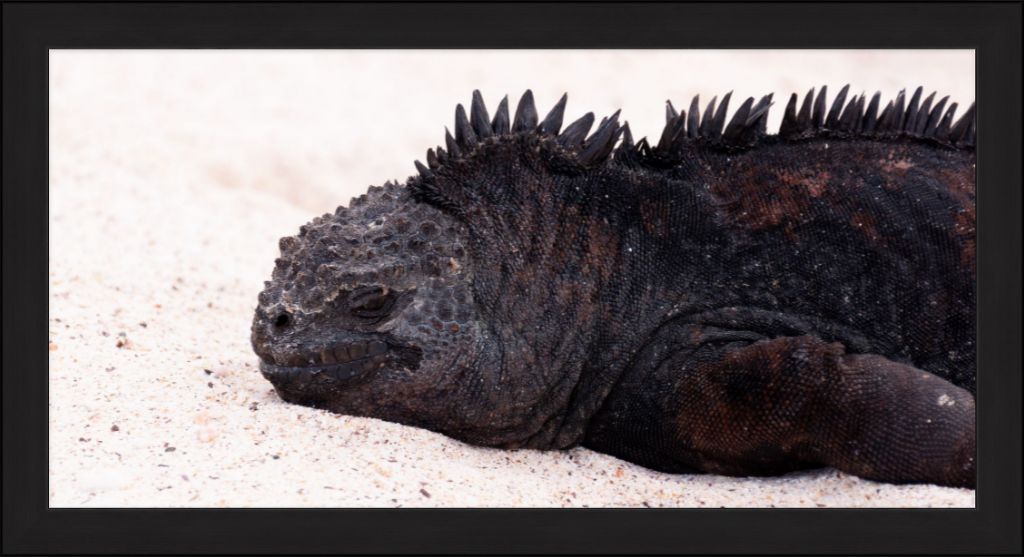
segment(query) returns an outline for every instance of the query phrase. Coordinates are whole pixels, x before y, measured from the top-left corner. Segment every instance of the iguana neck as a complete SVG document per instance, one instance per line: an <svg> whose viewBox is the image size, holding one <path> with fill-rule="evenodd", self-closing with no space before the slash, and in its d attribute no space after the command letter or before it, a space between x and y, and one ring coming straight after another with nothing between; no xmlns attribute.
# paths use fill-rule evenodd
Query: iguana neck
<svg viewBox="0 0 1024 557"><path fill-rule="evenodd" d="M710 199L695 188L680 192L678 179L669 179L657 172L637 172L625 167L607 166L593 172L557 174L549 177L544 194L512 199L501 206L501 214L479 214L468 220L470 230L481 227L470 247L479 266L475 274L476 293L502 347L502 374L503 378L528 378L522 400L534 400L529 419L523 423L522 437L504 444L537 448L563 448L581 442L588 423L650 332L684 304L687 280L662 272L666 263L690 248L678 245L679 238L704 238L708 241L692 247L703 253L714 253L714 234L705 234L703 229L713 227ZM573 196L577 188L598 189L596 196ZM499 227L501 235L489 233Z"/></svg>

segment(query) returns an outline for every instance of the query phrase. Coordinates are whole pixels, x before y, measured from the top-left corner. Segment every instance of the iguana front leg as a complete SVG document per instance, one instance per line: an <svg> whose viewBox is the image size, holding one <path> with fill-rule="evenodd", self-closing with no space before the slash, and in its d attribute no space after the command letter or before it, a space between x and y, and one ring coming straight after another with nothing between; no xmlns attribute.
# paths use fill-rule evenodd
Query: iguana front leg
<svg viewBox="0 0 1024 557"><path fill-rule="evenodd" d="M827 343L811 335L760 340L744 346L719 348L720 357L708 360L709 354L693 353L702 361L679 375L674 390L679 410L673 429L692 466L708 471L731 474L767 472L788 462L828 465L857 476L889 482L923 482L973 488L975 481L975 403L972 394L930 373L871 354L846 354L841 343Z"/></svg>
<svg viewBox="0 0 1024 557"><path fill-rule="evenodd" d="M889 482L928 483L972 488L975 483L975 402L971 393L927 372L871 354L847 354L842 344L807 335L750 341L738 333L713 333L714 342L698 342L684 350L667 350L647 372L637 374L618 391L592 423L587 445L660 470L677 472L689 469L731 475L770 475L827 465L861 477Z"/></svg>

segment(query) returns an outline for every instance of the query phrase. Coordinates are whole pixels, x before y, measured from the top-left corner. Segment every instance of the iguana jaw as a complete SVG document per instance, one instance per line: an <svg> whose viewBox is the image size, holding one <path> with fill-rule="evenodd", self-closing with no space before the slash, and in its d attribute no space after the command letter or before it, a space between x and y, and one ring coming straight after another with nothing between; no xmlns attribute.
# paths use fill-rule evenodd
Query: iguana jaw
<svg viewBox="0 0 1024 557"><path fill-rule="evenodd" d="M357 380L384 366L387 358L382 356L370 356L341 364L326 364L294 367L278 366L264 362L260 362L260 370L264 377L276 385L289 386L293 383L299 384L320 381L321 377L329 381L342 383Z"/></svg>
<svg viewBox="0 0 1024 557"><path fill-rule="evenodd" d="M388 335L372 335L367 337L351 338L327 344L319 349L303 350L296 347L279 362L269 358L261 358L260 365L261 374L279 389L311 391L354 384L383 369L393 370L397 369L416 370L422 358L422 350L417 347L399 342Z"/></svg>

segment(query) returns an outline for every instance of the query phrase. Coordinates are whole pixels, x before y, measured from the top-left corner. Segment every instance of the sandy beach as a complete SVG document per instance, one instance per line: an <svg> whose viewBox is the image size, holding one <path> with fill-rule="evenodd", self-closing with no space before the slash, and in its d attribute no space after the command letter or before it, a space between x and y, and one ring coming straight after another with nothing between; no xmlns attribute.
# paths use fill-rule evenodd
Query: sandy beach
<svg viewBox="0 0 1024 557"><path fill-rule="evenodd" d="M468 103L471 91L479 87L492 107L507 93L514 99L530 86L543 112L566 90L569 94L568 121L590 110L601 116L620 108L637 136L660 134L666 97L684 106L695 93L706 99L734 89L733 99L776 92L769 129L776 129L788 95L827 83L831 92L850 82L852 92L881 90L884 98L920 84L967 106L974 98L974 57L970 51L742 52L468 52L50 51L49 318L49 504L58 507L974 507L975 491L926 485L896 486L863 480L828 469L769 478L663 474L581 448L563 452L507 451L472 447L434 433L372 419L342 416L282 402L259 373L248 339L257 294L272 270L279 237L296 234L299 226L387 179L404 181L427 149L441 143L457 102Z"/></svg>

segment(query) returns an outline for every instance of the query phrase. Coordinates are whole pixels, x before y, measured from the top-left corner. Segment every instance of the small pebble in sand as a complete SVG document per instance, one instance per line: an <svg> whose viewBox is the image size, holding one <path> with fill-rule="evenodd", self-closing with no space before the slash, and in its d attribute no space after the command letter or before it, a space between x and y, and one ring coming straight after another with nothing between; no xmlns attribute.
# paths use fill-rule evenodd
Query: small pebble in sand
<svg viewBox="0 0 1024 557"><path fill-rule="evenodd" d="M110 429L112 432L116 432L120 430L119 429L118 425L114 424L115 425L112 425Z"/></svg>
<svg viewBox="0 0 1024 557"><path fill-rule="evenodd" d="M119 348L132 349L132 343L127 337L125 332L118 333L118 338L115 345Z"/></svg>

